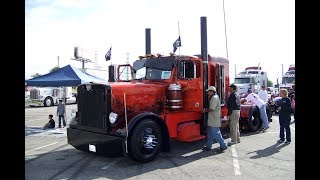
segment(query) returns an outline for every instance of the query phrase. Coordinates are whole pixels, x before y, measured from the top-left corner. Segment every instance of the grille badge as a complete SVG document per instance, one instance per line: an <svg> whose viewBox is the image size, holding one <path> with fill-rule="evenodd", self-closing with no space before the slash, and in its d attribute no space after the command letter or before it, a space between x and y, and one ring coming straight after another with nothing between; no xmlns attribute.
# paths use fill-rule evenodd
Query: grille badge
<svg viewBox="0 0 320 180"><path fill-rule="evenodd" d="M89 91L92 90L92 86L90 84L86 84L86 88L88 92Z"/></svg>

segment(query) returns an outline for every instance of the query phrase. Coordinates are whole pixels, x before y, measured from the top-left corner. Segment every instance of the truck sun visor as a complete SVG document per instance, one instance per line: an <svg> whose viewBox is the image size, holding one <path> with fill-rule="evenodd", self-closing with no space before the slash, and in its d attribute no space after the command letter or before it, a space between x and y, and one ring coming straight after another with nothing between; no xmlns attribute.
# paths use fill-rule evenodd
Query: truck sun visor
<svg viewBox="0 0 320 180"><path fill-rule="evenodd" d="M174 57L158 57L160 58L155 58L139 60L135 61L133 65L133 69L136 70L137 70L143 67L159 69L169 71L173 70L172 69L175 65L176 61Z"/></svg>

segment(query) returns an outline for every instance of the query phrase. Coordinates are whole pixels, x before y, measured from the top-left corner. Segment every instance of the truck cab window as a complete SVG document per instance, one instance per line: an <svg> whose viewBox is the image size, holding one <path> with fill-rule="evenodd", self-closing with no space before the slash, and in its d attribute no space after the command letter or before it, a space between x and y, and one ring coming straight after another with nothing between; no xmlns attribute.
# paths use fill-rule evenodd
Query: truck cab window
<svg viewBox="0 0 320 180"><path fill-rule="evenodd" d="M128 81L132 80L132 75L130 66L120 66L119 71L119 80L124 81Z"/></svg>
<svg viewBox="0 0 320 180"><path fill-rule="evenodd" d="M200 76L200 67L199 63L197 64L196 65L193 61L187 60L183 60L178 63L178 76L180 79L184 79L199 78Z"/></svg>
<svg viewBox="0 0 320 180"><path fill-rule="evenodd" d="M60 96L60 90L58 89L54 89L53 92L53 96Z"/></svg>
<svg viewBox="0 0 320 180"><path fill-rule="evenodd" d="M225 96L226 98L225 85L225 67L222 65L220 65L219 68L219 80L218 84L219 83L218 87L219 87L218 95L219 95L221 101L221 105L225 104L226 101Z"/></svg>

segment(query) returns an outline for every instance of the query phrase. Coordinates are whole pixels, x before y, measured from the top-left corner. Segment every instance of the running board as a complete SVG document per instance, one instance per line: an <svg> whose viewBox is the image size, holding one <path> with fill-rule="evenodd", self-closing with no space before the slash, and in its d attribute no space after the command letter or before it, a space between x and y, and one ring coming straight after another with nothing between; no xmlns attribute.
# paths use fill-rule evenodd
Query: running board
<svg viewBox="0 0 320 180"><path fill-rule="evenodd" d="M179 141L188 142L192 142L197 140L204 139L207 137L203 135L197 135L199 136L194 136L186 138L177 137L173 139L175 139Z"/></svg>

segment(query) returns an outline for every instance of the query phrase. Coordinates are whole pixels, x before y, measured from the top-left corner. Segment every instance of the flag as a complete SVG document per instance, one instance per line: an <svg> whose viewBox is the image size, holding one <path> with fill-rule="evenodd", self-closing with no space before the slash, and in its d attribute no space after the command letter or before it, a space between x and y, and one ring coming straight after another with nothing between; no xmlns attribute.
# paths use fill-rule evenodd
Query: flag
<svg viewBox="0 0 320 180"><path fill-rule="evenodd" d="M110 48L106 54L105 55L106 62L107 61L111 59L111 48L113 47L110 47Z"/></svg>
<svg viewBox="0 0 320 180"><path fill-rule="evenodd" d="M179 37L173 44L173 52L174 54L177 49L177 47L180 47L181 46L181 42L180 35Z"/></svg>

